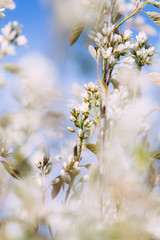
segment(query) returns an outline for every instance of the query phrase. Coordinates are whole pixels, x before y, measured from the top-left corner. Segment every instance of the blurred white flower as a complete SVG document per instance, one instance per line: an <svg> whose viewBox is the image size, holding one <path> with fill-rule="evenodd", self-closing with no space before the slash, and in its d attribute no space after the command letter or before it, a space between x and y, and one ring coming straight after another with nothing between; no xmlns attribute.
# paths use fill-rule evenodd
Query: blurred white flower
<svg viewBox="0 0 160 240"><path fill-rule="evenodd" d="M13 0L0 0L0 9L2 7L7 8L13 10L15 8L15 4Z"/></svg>
<svg viewBox="0 0 160 240"><path fill-rule="evenodd" d="M89 110L89 104L84 102L80 105L79 103L78 107L81 112L87 113Z"/></svg>
<svg viewBox="0 0 160 240"><path fill-rule="evenodd" d="M125 30L125 31L123 35L123 37L126 41L129 40L132 35L132 31L129 29Z"/></svg>
<svg viewBox="0 0 160 240"><path fill-rule="evenodd" d="M112 52L113 48L111 47L107 48L106 51L103 47L101 50L101 51L103 58L107 59L108 58L112 55Z"/></svg>
<svg viewBox="0 0 160 240"><path fill-rule="evenodd" d="M56 81L57 75L57 73L53 63L48 59L40 55L36 54L31 54L21 59L20 64L22 66L21 75L23 79L21 82L22 86L22 103L26 106L30 106L38 108L41 108L54 101L55 101L59 93L54 90L53 87Z"/></svg>
<svg viewBox="0 0 160 240"><path fill-rule="evenodd" d="M148 38L147 34L145 32L141 32L136 36L137 42L139 45L144 44L147 42Z"/></svg>
<svg viewBox="0 0 160 240"><path fill-rule="evenodd" d="M20 46L22 46L26 45L27 41L27 39L24 35L20 35L16 40L16 44Z"/></svg>
<svg viewBox="0 0 160 240"><path fill-rule="evenodd" d="M5 16L4 12L5 8L0 8L0 18L4 18Z"/></svg>

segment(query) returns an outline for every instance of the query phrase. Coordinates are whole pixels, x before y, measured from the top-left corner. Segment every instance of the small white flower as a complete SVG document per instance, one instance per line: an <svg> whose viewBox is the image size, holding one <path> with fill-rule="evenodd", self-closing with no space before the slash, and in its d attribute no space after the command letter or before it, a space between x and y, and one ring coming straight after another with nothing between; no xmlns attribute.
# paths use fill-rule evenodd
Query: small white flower
<svg viewBox="0 0 160 240"><path fill-rule="evenodd" d="M147 34L144 32L140 32L136 37L138 44L141 44L139 45L144 44L147 42L148 38Z"/></svg>
<svg viewBox="0 0 160 240"><path fill-rule="evenodd" d="M4 12L5 8L0 8L0 18L4 18L5 16Z"/></svg>
<svg viewBox="0 0 160 240"><path fill-rule="evenodd" d="M148 52L148 56L153 56L154 55L156 51L155 52L155 47L151 47L146 51Z"/></svg>
<svg viewBox="0 0 160 240"><path fill-rule="evenodd" d="M116 47L115 52L119 53L123 52L124 48L124 44L119 44L117 48Z"/></svg>
<svg viewBox="0 0 160 240"><path fill-rule="evenodd" d="M117 34L114 34L113 37L113 41L116 42L118 41L120 44L122 41L122 36Z"/></svg>
<svg viewBox="0 0 160 240"><path fill-rule="evenodd" d="M18 36L16 40L16 44L19 46L23 46L27 44L27 38L23 35L19 35L21 36Z"/></svg>
<svg viewBox="0 0 160 240"><path fill-rule="evenodd" d="M10 55L15 55L16 54L15 47L13 45L9 44L10 43L6 40L4 40L1 45L1 49L5 54Z"/></svg>
<svg viewBox="0 0 160 240"><path fill-rule="evenodd" d="M61 176L64 182L68 184L70 183L70 179L68 175L66 173L64 169L61 169Z"/></svg>
<svg viewBox="0 0 160 240"><path fill-rule="evenodd" d="M108 48L106 49L108 50L104 50L104 48L101 49L102 54L103 58L107 59L108 58L112 55L112 49L114 48L110 47Z"/></svg>
<svg viewBox="0 0 160 240"><path fill-rule="evenodd" d="M126 40L129 40L132 35L132 31L129 29L127 29L124 33L123 37L125 41Z"/></svg>
<svg viewBox="0 0 160 240"><path fill-rule="evenodd" d="M69 165L71 165L75 162L74 158L72 154L71 153L68 157L68 161L67 161Z"/></svg>
<svg viewBox="0 0 160 240"><path fill-rule="evenodd" d="M141 58L142 59L146 58L148 54L148 50L144 48L143 48L138 51L137 52L137 56Z"/></svg>
<svg viewBox="0 0 160 240"><path fill-rule="evenodd" d="M78 107L80 111L85 113L89 112L89 104L84 102L80 105L78 105Z"/></svg>
<svg viewBox="0 0 160 240"><path fill-rule="evenodd" d="M10 34L12 29L11 24L11 22L10 22L2 28L1 31L4 36L4 37L8 38Z"/></svg>
<svg viewBox="0 0 160 240"><path fill-rule="evenodd" d="M88 101L89 101L89 94L86 92L82 93L81 92L82 101L85 101L83 102Z"/></svg>
<svg viewBox="0 0 160 240"><path fill-rule="evenodd" d="M117 61L113 55L111 55L109 59L109 63L110 65L114 65L116 62Z"/></svg>
<svg viewBox="0 0 160 240"><path fill-rule="evenodd" d="M129 49L131 45L130 41L126 41L124 45L124 50L128 50ZM134 45L133 44L133 46L134 46Z"/></svg>

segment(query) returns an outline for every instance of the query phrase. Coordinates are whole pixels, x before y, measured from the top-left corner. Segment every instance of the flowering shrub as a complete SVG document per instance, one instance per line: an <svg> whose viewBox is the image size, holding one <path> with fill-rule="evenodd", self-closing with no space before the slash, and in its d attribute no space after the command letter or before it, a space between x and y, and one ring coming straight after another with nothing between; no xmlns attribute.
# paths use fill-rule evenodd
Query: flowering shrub
<svg viewBox="0 0 160 240"><path fill-rule="evenodd" d="M155 0L136 0L126 2L122 0L83 0L76 2L76 6L79 10L75 16L76 23L70 32L69 41L71 47L78 39L82 32L86 29L89 42L88 50L95 63L97 71L97 78L95 82L85 83L83 89L77 88L75 93L81 100L70 108L70 123L65 132L63 127L66 119L63 113L53 108L60 97L60 92L55 89L53 82L57 76L52 63L47 59L39 55L29 55L25 57L17 64L4 64L3 68L13 74L18 79L18 87L13 101L18 105L17 109L4 115L0 119L0 239L9 240L63 239L67 240L112 239L126 240L131 239L160 239L159 191L160 177L159 167L160 153L159 147L154 138L154 122L148 119L155 111L159 111L160 107L153 107L147 88L149 81L160 87L160 73L152 71L154 60L158 55L155 47L151 45L148 35L155 32L152 26L144 25L144 30L139 31L143 24L137 24L137 18L142 11L156 24L160 27L160 2ZM1 29L0 42L0 57L5 59L5 55L16 55L16 47L24 47L27 43L27 39L22 33L22 26L17 22L9 23ZM0 17L4 17L5 8L14 9L16 4L11 0L0 0ZM54 2L54 7L64 13L68 6L74 9L76 1ZM145 12L145 5L155 7L155 12ZM75 141L66 140L67 129ZM0 74L1 82L0 86L4 88L5 82ZM53 145L58 149L58 154L54 153ZM61 14L56 14L63 23ZM65 18L65 25L68 29L67 21ZM134 26L139 32L135 33ZM151 71L147 75L145 71Z"/></svg>

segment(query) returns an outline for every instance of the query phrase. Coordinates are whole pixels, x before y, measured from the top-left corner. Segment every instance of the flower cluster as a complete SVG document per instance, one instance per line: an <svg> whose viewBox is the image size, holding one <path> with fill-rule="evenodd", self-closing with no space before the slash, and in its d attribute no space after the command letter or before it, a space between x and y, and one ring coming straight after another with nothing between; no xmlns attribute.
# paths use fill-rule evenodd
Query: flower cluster
<svg viewBox="0 0 160 240"><path fill-rule="evenodd" d="M131 29L124 30L126 31L122 34L117 34L114 29L116 29L114 25L109 26L105 22L101 33L99 31L96 35L95 42L97 44L98 48L97 55L99 51L100 56L108 62L109 68L113 69L116 64L120 61L120 57L123 57L123 63L133 64L135 62L139 68L145 65L150 65L152 60L152 58L155 54L155 48L150 45L147 44L148 37L147 36L144 32L140 32L136 37L136 42L132 37L132 31L129 30Z"/></svg>
<svg viewBox="0 0 160 240"><path fill-rule="evenodd" d="M53 166L53 162L50 161L50 155L48 154L44 154L42 158L42 153L40 152L36 152L34 156L32 157L36 160L34 160L36 166L40 171L40 175L45 174L43 175L48 175L52 170Z"/></svg>
<svg viewBox="0 0 160 240"><path fill-rule="evenodd" d="M151 45L147 44L148 38L148 37L145 32L140 32L136 37L137 42L135 42L135 49L134 47L131 51L134 57L138 67L140 68L145 65L151 65L152 59L154 57L155 53L156 52L154 47Z"/></svg>
<svg viewBox="0 0 160 240"><path fill-rule="evenodd" d="M15 50L15 46L13 45L24 46L27 42L27 40L25 36L20 34L22 29L22 26L16 21L15 21L12 23L10 22L1 29L2 34L0 36L1 52L0 51L1 58L4 55L14 55L16 54Z"/></svg>
<svg viewBox="0 0 160 240"><path fill-rule="evenodd" d="M63 168L61 170L61 175L64 182L68 184L70 183L72 179L80 173L80 170L79 161L77 161L76 157L72 155L71 154L68 158L68 161L63 163Z"/></svg>
<svg viewBox="0 0 160 240"><path fill-rule="evenodd" d="M92 107L94 105L95 109L97 107L99 107L99 97L98 86L97 86L91 82L89 84L85 84L84 86L86 90L83 94L82 92L82 104L80 104L74 108L70 111L71 114L70 119L74 124L77 128L79 128L77 133L79 138L85 139L89 136L85 135L86 130L91 127L93 121L88 118ZM71 132L75 132L75 129L70 127L66 128Z"/></svg>
<svg viewBox="0 0 160 240"><path fill-rule="evenodd" d="M95 42L99 47L99 49L100 53L103 58L108 60L109 66L113 68L116 63L120 60L120 56L125 56L127 55L127 61L125 62L133 63L134 61L134 59L128 56L129 55L128 50L132 49L134 46L134 42L132 38L131 40L132 33L130 30L126 30L124 33L124 35L115 33L114 29L115 27L114 25L108 26L105 22L104 25L102 29L102 33L98 32L96 35Z"/></svg>
<svg viewBox="0 0 160 240"><path fill-rule="evenodd" d="M116 120L118 120L122 113L124 108L125 108L127 103L129 94L128 89L127 87L123 86L119 86L119 89L115 89L108 97L106 107L106 115L107 119L110 123L111 127L113 125Z"/></svg>

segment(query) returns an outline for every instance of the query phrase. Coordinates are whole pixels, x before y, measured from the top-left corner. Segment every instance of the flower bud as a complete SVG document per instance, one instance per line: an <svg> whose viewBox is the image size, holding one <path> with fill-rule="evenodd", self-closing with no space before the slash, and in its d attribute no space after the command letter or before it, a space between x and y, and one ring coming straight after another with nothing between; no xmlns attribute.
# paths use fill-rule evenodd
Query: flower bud
<svg viewBox="0 0 160 240"><path fill-rule="evenodd" d="M71 132L75 132L75 129L71 127L67 127L67 130Z"/></svg>
<svg viewBox="0 0 160 240"><path fill-rule="evenodd" d="M88 135L84 135L84 139L87 139L88 137Z"/></svg>
<svg viewBox="0 0 160 240"><path fill-rule="evenodd" d="M123 37L125 41L126 40L129 40L132 35L132 31L129 30L131 29L127 29L124 33Z"/></svg>
<svg viewBox="0 0 160 240"><path fill-rule="evenodd" d="M50 159L50 155L49 154L45 154L43 158L43 166L47 165L47 163L48 163Z"/></svg>
<svg viewBox="0 0 160 240"><path fill-rule="evenodd" d="M51 172L53 167L53 163L51 162L49 163L48 163L46 167L45 172L46 175L50 173Z"/></svg>
<svg viewBox="0 0 160 240"><path fill-rule="evenodd" d="M70 120L74 122L76 122L77 119L73 116L70 116Z"/></svg>
<svg viewBox="0 0 160 240"><path fill-rule="evenodd" d="M64 169L61 169L61 176L64 182L68 184L70 183L70 179L68 175L66 173Z"/></svg>
<svg viewBox="0 0 160 240"><path fill-rule="evenodd" d="M87 118L85 122L84 123L85 128L90 122L89 118L88 120Z"/></svg>
<svg viewBox="0 0 160 240"><path fill-rule="evenodd" d="M96 107L99 107L99 102L96 102L95 106L96 104Z"/></svg>
<svg viewBox="0 0 160 240"><path fill-rule="evenodd" d="M84 130L80 129L78 131L78 136L79 138L83 138L83 131Z"/></svg>
<svg viewBox="0 0 160 240"><path fill-rule="evenodd" d="M35 162L35 164L37 168L41 168L42 167L42 163L39 159L39 161Z"/></svg>
<svg viewBox="0 0 160 240"><path fill-rule="evenodd" d="M82 121L83 121L87 118L86 117L83 113L82 117Z"/></svg>
<svg viewBox="0 0 160 240"><path fill-rule="evenodd" d="M68 160L68 164L71 165L75 162L73 155L71 155L73 154L69 155Z"/></svg>

